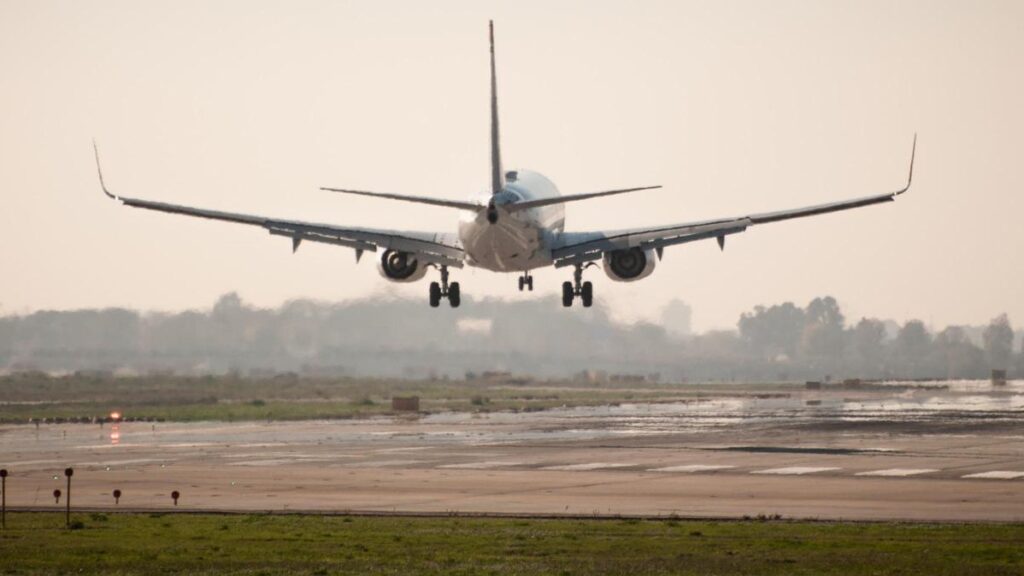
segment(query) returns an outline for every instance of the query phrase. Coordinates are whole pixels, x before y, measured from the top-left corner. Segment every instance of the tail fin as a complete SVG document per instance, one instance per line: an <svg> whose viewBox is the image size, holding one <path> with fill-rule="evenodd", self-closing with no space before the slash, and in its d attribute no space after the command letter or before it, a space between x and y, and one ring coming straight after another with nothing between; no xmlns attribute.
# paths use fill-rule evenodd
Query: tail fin
<svg viewBox="0 0 1024 576"><path fill-rule="evenodd" d="M504 175L501 161L497 96L497 89L494 42L494 28L493 21L490 21L490 59L491 81L491 175L492 195L499 193L504 188Z"/></svg>

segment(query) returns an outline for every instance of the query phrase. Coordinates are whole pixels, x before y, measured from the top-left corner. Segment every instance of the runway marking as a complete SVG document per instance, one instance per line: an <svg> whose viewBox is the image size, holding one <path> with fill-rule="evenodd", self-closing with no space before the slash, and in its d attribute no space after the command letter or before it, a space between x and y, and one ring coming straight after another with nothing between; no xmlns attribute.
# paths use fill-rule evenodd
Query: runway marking
<svg viewBox="0 0 1024 576"><path fill-rule="evenodd" d="M1024 478L1024 471L991 471L987 472L970 474L961 477L967 479L993 479L1010 480Z"/></svg>
<svg viewBox="0 0 1024 576"><path fill-rule="evenodd" d="M56 460L28 460L26 461L22 461L6 462L5 464L9 467L13 468L19 466L32 466L44 464L52 464L61 463L64 461Z"/></svg>
<svg viewBox="0 0 1024 576"><path fill-rule="evenodd" d="M384 461L368 462L363 462L356 464L346 464L343 466L350 467L368 468L387 467L392 467L414 465L420 464L423 461L417 460L382 460Z"/></svg>
<svg viewBox="0 0 1024 576"><path fill-rule="evenodd" d="M481 462L475 462L454 464L450 464L438 466L438 468L453 469L482 470L503 467L520 466L524 464L523 462L505 461L483 461Z"/></svg>
<svg viewBox="0 0 1024 576"><path fill-rule="evenodd" d="M940 470L934 469L911 469L894 468L890 469L884 469L861 472L854 475L857 476L867 476L890 477L903 477L936 472Z"/></svg>
<svg viewBox="0 0 1024 576"><path fill-rule="evenodd" d="M118 466L148 463L173 461L172 459L166 458L140 458L136 459L115 460L92 462L81 462L76 465L83 466Z"/></svg>
<svg viewBox="0 0 1024 576"><path fill-rule="evenodd" d="M671 472L694 473L705 472L728 469L735 468L735 466L729 465L708 465L694 464L692 465L683 465L649 469L648 471L659 472Z"/></svg>
<svg viewBox="0 0 1024 576"><path fill-rule="evenodd" d="M587 463L564 465L549 466L540 468L543 470L570 471L587 471L596 470L618 468L632 466L634 464L622 463L613 463L596 462L592 463Z"/></svg>
<svg viewBox="0 0 1024 576"><path fill-rule="evenodd" d="M274 466L292 464L318 464L322 462L332 460L332 457L309 457L297 456L295 457L271 458L267 458L255 460L230 462L226 464L229 466Z"/></svg>
<svg viewBox="0 0 1024 576"><path fill-rule="evenodd" d="M791 467L785 467L754 471L750 474L777 475L802 475L829 471L840 470L840 467L808 467L795 466Z"/></svg>
<svg viewBox="0 0 1024 576"><path fill-rule="evenodd" d="M268 459L233 462L226 464L229 466L250 466L254 467L271 466L277 466L296 463L300 461L298 460L286 458L280 458L278 459Z"/></svg>

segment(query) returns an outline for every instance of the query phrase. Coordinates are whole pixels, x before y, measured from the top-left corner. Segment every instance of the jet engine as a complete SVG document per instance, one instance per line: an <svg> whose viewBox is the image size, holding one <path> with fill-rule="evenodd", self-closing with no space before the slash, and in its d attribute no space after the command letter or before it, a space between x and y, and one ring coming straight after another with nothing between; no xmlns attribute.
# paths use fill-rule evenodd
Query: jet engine
<svg viewBox="0 0 1024 576"><path fill-rule="evenodd" d="M382 254L378 267L379 271L384 278L394 282L412 282L420 279L425 275L427 271L426 267L420 264L414 255L407 252L403 252L389 249Z"/></svg>
<svg viewBox="0 0 1024 576"><path fill-rule="evenodd" d="M614 281L629 282L639 280L648 276L653 272L656 264L656 258L653 250L646 250L635 248L617 250L605 253L603 259L603 268L606 274Z"/></svg>

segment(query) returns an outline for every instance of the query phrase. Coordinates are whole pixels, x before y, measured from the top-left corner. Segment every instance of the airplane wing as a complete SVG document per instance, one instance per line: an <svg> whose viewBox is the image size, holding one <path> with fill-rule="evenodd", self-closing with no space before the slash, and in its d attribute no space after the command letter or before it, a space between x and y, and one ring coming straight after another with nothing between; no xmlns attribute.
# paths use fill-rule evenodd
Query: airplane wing
<svg viewBox="0 0 1024 576"><path fill-rule="evenodd" d="M102 189L107 196L128 206L150 210L262 227L274 235L292 238L293 251L304 241L318 242L343 246L354 249L358 260L364 251L376 252L378 248L412 253L423 262L462 268L465 253L454 234L382 230L342 227L326 224L278 219L254 215L226 212L119 196L114 194L106 187L96 150L97 168Z"/></svg>
<svg viewBox="0 0 1024 576"><path fill-rule="evenodd" d="M723 249L726 236L742 232L752 225L768 223L829 213L893 201L908 190L912 181L914 157L916 153L916 139L915 135L907 184L902 189L890 193L814 206L774 212L754 214L740 217L695 222L651 228L642 228L603 232L564 233L551 251L555 267L563 267L600 259L607 252L632 248L655 249L660 257L664 247L706 239L715 238Z"/></svg>

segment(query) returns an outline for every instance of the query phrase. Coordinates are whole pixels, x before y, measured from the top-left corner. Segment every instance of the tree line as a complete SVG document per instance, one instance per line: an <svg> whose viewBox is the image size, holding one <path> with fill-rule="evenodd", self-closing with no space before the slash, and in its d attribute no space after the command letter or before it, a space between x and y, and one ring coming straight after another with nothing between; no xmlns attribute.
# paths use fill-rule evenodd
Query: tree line
<svg viewBox="0 0 1024 576"><path fill-rule="evenodd" d="M984 326L952 326L932 331L920 320L897 322L870 318L848 321L834 297L816 298L803 307L790 302L758 307L741 315L735 329L691 335L670 326L689 324L689 308L678 302L667 307L663 323L618 324L599 303L585 313L562 309L556 297L525 301L477 300L458 310L433 310L415 300L367 300L335 303L295 300L273 309L249 306L235 293L222 296L210 309L168 313L144 313L123 309L48 311L0 317L0 371L171 371L184 374L307 372L319 374L459 378L468 371L501 370L544 377L566 377L585 369L634 374L660 373L663 380L690 381L728 380L767 381L832 378L895 379L987 378L994 367L1024 376L1024 359L1008 317L1000 315Z"/></svg>
<svg viewBox="0 0 1024 576"><path fill-rule="evenodd" d="M848 323L835 299L831 297L814 298L804 309L789 302L768 307L760 306L742 315L738 323L739 340L749 354L784 365L793 364L846 373L856 373L869 378L902 377L920 377L953 379L986 377L992 368L1014 372L1021 367L1024 347L1019 355L1014 353L1015 334L1006 313L995 317L980 332L980 343L971 336L979 329L961 326L949 326L933 334L921 320L909 320L901 325L872 318L862 318L854 323Z"/></svg>

